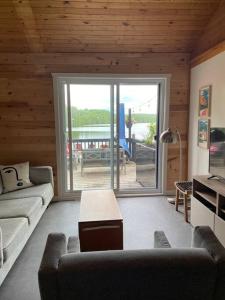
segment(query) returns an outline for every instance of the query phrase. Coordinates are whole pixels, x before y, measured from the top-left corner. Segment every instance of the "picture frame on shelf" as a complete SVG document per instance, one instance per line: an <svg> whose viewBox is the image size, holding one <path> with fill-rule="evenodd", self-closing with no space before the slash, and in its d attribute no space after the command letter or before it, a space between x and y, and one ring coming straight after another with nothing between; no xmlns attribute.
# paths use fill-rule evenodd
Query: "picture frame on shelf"
<svg viewBox="0 0 225 300"><path fill-rule="evenodd" d="M209 138L210 120L208 119L199 119L198 122L198 146L202 148L207 149L209 148Z"/></svg>
<svg viewBox="0 0 225 300"><path fill-rule="evenodd" d="M207 85L200 88L199 93L199 114L198 112L199 117L204 118L210 117L211 113L211 93L212 89L211 85Z"/></svg>

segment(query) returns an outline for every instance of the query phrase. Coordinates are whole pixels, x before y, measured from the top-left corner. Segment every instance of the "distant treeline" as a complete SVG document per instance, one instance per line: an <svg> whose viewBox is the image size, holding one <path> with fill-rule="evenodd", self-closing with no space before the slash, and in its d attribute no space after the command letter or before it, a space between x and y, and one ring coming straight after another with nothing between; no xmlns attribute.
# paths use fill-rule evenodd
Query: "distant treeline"
<svg viewBox="0 0 225 300"><path fill-rule="evenodd" d="M90 109L92 110L87 109L79 110L75 107L71 107L72 122L72 126L75 127L79 127L87 125L100 124L109 124L110 122L110 112L106 110L96 109ZM140 113L140 114L135 113L133 114L132 115L132 120L137 123L155 123L156 121L156 115L152 114L144 114ZM128 118L127 114L126 116L126 120Z"/></svg>
<svg viewBox="0 0 225 300"><path fill-rule="evenodd" d="M156 121L156 115L154 114L134 114L136 113L132 114L132 119L137 123L155 123ZM127 119L127 116L126 117Z"/></svg>

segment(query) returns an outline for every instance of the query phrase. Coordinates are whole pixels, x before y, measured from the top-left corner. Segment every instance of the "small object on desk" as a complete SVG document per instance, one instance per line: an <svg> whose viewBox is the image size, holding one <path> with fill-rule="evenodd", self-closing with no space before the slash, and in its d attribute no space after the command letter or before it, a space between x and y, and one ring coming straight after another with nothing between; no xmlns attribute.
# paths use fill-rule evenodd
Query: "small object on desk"
<svg viewBox="0 0 225 300"><path fill-rule="evenodd" d="M190 209L188 206L188 201L190 198L191 193L192 195L192 181L183 181L179 182L175 182L176 191L176 195L175 206L177 212L178 210L178 206L180 201L182 201L184 205L184 211L185 221L188 222L188 210ZM180 198L180 194L182 195Z"/></svg>

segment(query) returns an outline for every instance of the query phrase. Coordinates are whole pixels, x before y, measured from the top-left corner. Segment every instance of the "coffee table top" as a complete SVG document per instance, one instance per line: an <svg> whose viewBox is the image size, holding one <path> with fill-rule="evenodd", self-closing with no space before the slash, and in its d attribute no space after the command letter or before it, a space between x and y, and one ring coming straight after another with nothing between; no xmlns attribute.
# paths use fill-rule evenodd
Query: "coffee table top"
<svg viewBox="0 0 225 300"><path fill-rule="evenodd" d="M81 196L80 215L79 222L95 222L117 220L121 220L123 219L116 199L113 190L93 190L91 191L83 191Z"/></svg>

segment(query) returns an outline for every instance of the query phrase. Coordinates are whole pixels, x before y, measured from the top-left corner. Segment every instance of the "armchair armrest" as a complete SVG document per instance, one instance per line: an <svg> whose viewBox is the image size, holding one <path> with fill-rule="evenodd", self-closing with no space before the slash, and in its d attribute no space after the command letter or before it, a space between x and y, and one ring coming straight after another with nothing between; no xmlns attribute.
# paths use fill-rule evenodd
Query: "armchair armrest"
<svg viewBox="0 0 225 300"><path fill-rule="evenodd" d="M219 241L209 226L198 226L194 228L192 242L192 247L197 248L205 248L213 258L217 261L220 257L224 257L224 262L225 260L225 249Z"/></svg>
<svg viewBox="0 0 225 300"><path fill-rule="evenodd" d="M77 236L70 236L68 240L67 251L67 253L78 253L80 252L80 248L79 239Z"/></svg>
<svg viewBox="0 0 225 300"><path fill-rule="evenodd" d="M66 238L64 234L60 233L50 233L47 239L46 245L41 263L38 273L39 289L40 289L41 299L44 300L52 299L56 300L59 294L58 292L57 279L57 273L59 260L66 252Z"/></svg>
<svg viewBox="0 0 225 300"><path fill-rule="evenodd" d="M3 246L2 231L0 226L0 269L2 267L3 263Z"/></svg>
<svg viewBox="0 0 225 300"><path fill-rule="evenodd" d="M164 232L165 231L155 231L154 234L154 248L171 248L171 246Z"/></svg>
<svg viewBox="0 0 225 300"><path fill-rule="evenodd" d="M54 184L53 175L52 167L48 166L38 166L36 167L30 167L29 171L30 179L32 183L37 184L51 183L53 188L54 188Z"/></svg>
<svg viewBox="0 0 225 300"><path fill-rule="evenodd" d="M218 273L216 287L215 295L215 299L225 299L225 288L224 290L225 282L225 249L219 241L209 226L199 226L195 227L193 232L192 247L199 248L205 248L212 257L216 263L217 265Z"/></svg>

